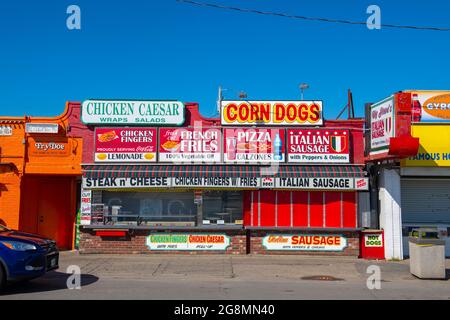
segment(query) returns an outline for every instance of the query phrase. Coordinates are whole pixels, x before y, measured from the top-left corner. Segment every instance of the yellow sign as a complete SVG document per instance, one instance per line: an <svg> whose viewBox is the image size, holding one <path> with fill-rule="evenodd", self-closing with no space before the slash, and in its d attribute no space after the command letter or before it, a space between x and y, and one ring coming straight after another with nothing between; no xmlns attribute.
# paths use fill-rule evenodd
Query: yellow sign
<svg viewBox="0 0 450 320"><path fill-rule="evenodd" d="M411 130L412 132L412 136L419 138L420 145L418 153L416 156L405 159L401 163L403 167L450 167L450 125L421 125L417 124L412 126Z"/></svg>

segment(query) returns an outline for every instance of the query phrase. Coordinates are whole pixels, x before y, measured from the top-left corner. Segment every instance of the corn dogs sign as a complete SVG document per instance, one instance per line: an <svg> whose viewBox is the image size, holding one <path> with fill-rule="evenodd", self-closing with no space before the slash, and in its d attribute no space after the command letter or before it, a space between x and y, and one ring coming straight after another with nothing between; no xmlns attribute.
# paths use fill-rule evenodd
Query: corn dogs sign
<svg viewBox="0 0 450 320"><path fill-rule="evenodd" d="M322 101L221 101L221 121L222 125L285 125L294 126L298 125L307 126L315 126L323 124L322 109Z"/></svg>

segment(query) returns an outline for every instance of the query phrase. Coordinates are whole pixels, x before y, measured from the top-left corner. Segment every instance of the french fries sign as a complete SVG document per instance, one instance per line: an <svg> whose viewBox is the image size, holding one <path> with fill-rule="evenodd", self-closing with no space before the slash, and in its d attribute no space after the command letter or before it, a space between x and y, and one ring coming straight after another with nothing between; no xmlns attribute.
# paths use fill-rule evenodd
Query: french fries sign
<svg viewBox="0 0 450 320"><path fill-rule="evenodd" d="M275 125L304 126L317 126L323 124L322 107L322 101L221 101L221 121L222 125L263 125Z"/></svg>

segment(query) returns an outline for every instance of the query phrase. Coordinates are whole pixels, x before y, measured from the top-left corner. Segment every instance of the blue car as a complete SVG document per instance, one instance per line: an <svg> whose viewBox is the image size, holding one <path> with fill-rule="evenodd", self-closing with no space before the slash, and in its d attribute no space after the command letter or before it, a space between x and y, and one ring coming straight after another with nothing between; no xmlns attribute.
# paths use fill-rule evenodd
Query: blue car
<svg viewBox="0 0 450 320"><path fill-rule="evenodd" d="M0 289L10 282L25 280L29 280L43 275L48 271L53 270L58 268L59 258L59 252L55 241L37 235L19 232L12 230L0 225Z"/></svg>

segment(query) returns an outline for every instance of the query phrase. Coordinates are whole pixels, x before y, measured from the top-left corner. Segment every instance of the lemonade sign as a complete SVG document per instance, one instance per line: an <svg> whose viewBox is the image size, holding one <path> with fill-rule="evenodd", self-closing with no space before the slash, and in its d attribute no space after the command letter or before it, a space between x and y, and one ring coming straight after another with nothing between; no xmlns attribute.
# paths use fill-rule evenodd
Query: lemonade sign
<svg viewBox="0 0 450 320"><path fill-rule="evenodd" d="M156 129L152 128L115 128L109 127L107 128L96 128L95 135L95 162L156 162L156 145L157 135Z"/></svg>

